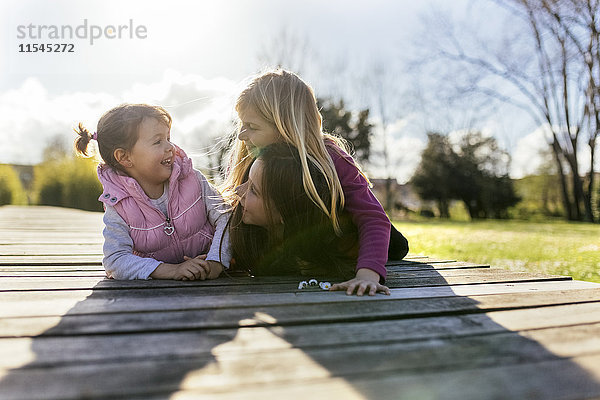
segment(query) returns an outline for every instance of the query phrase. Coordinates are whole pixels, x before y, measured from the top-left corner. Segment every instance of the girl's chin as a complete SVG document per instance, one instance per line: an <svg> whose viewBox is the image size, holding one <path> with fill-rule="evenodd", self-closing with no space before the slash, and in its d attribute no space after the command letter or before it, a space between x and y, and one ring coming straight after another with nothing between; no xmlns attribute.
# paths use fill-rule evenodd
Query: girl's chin
<svg viewBox="0 0 600 400"><path fill-rule="evenodd" d="M167 166L163 165L163 170L166 177L170 178L173 169L172 165Z"/></svg>
<svg viewBox="0 0 600 400"><path fill-rule="evenodd" d="M259 154L260 150L259 148L253 145L247 144L247 149L248 153L252 155L253 158L257 158Z"/></svg>
<svg viewBox="0 0 600 400"><path fill-rule="evenodd" d="M242 217L242 222L247 225L256 225L255 222L254 224L251 218L249 218L245 213Z"/></svg>

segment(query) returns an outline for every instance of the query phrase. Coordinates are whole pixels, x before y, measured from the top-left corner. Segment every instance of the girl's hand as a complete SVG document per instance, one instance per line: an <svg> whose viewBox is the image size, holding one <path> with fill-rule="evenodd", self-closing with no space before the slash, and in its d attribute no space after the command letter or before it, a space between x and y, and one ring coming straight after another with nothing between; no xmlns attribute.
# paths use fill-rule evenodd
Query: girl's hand
<svg viewBox="0 0 600 400"><path fill-rule="evenodd" d="M206 255L200 255L193 259L189 258L191 257L184 256L184 260L188 261L189 260L198 260L198 263L201 264L205 272L204 276L198 279L202 280L207 279L214 279L218 278L221 273L224 269L224 266L220 263L216 261L210 260L205 260Z"/></svg>
<svg viewBox="0 0 600 400"><path fill-rule="evenodd" d="M209 269L204 259L205 255L192 258L184 256L184 262L179 264L175 272L174 280L203 280L207 279Z"/></svg>
<svg viewBox="0 0 600 400"><path fill-rule="evenodd" d="M203 255L195 258L184 257L185 261L179 264L174 264L164 263L160 264L150 276L154 279L192 280L205 280L209 273L209 267L206 265L205 256Z"/></svg>
<svg viewBox="0 0 600 400"><path fill-rule="evenodd" d="M363 268L357 271L356 277L348 281L332 285L329 291L346 290L346 295L352 295L356 289L356 296L363 296L366 292L369 296L373 296L378 292L388 295L390 295L389 287L379 284L379 275L374 271Z"/></svg>

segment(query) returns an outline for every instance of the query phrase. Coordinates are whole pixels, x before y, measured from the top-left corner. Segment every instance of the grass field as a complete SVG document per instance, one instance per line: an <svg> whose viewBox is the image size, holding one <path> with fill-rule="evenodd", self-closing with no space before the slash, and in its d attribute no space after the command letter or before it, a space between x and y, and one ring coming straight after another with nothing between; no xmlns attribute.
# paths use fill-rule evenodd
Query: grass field
<svg viewBox="0 0 600 400"><path fill-rule="evenodd" d="M394 222L394 225L409 239L410 253L480 263L487 263L493 266L516 271L525 271L572 276L573 279L600 282L600 225L594 224L555 222L496 221L466 222L433 220L420 222Z"/></svg>

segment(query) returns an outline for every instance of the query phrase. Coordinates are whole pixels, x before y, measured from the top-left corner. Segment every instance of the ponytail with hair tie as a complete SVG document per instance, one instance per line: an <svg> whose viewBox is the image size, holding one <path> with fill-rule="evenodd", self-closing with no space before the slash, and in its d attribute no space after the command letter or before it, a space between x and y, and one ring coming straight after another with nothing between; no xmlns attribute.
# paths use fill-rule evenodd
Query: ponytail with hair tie
<svg viewBox="0 0 600 400"><path fill-rule="evenodd" d="M82 123L79 123L77 128L73 130L79 135L75 140L75 149L77 153L84 156L88 157L88 145L91 140L97 140L97 133L90 134L89 130L84 127Z"/></svg>

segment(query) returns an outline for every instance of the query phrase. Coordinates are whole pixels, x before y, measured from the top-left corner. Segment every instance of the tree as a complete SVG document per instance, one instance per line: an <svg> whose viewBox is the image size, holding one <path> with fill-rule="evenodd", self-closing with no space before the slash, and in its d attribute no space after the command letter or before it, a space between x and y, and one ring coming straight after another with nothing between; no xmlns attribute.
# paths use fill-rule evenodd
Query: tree
<svg viewBox="0 0 600 400"><path fill-rule="evenodd" d="M453 179L452 172L455 159L451 146L446 136L436 133L428 133L428 143L421 156L421 160L411 180L412 184L422 199L436 201L441 218L449 218L449 204L453 196L451 180Z"/></svg>
<svg viewBox="0 0 600 400"><path fill-rule="evenodd" d="M323 119L323 130L343 137L351 146L354 152L355 158L361 163L367 163L369 159L371 150L371 141L373 125L369 121L369 109L365 109L355 112L346 109L344 100L340 99L336 102L330 99L318 99L319 106Z"/></svg>
<svg viewBox="0 0 600 400"><path fill-rule="evenodd" d="M72 154L67 153L61 140L51 140L44 150L44 160L34 167L34 176L33 187L37 197L37 204L68 207L94 211L102 211L102 204L97 200L102 192L102 186L97 177L96 170L97 164L93 158L86 158L76 157Z"/></svg>
<svg viewBox="0 0 600 400"><path fill-rule="evenodd" d="M392 64L388 62L377 61L373 63L364 79L364 89L374 112L379 119L378 124L379 130L381 137L377 139L381 144L380 156L385 174L385 191L384 208L387 210L393 210L394 202L392 190L393 174L392 170L397 162L390 152L389 133L390 127L400 116L401 110L399 93L397 72Z"/></svg>
<svg viewBox="0 0 600 400"><path fill-rule="evenodd" d="M264 66L284 68L300 74L305 72L306 62L314 57L314 51L307 36L298 33L285 26L274 36L264 42L257 56L259 63Z"/></svg>
<svg viewBox="0 0 600 400"><path fill-rule="evenodd" d="M459 179L455 188L455 195L464 202L472 218L508 218L507 208L517 203L519 199L515 194L512 183L508 176L509 158L508 153L499 147L496 139L492 137L487 137L478 132L467 132L460 139L455 152L456 161L454 165L456 169L454 172Z"/></svg>
<svg viewBox="0 0 600 400"><path fill-rule="evenodd" d="M443 60L446 67L455 66L460 73L453 79L442 82L456 84L456 95L482 94L488 98L514 105L525 111L537 125L546 129L560 181L563 206L568 219L594 221L590 198L595 186L594 171L595 152L600 124L600 21L599 0L494 0L493 3L507 10L512 18L511 29L504 29L495 46L492 38L483 38L481 31L469 32L469 36L459 38L456 29L446 21L437 20L436 29L446 28L431 40L436 49L423 57L423 62ZM585 186L580 169L580 145L585 145L585 137L590 151L590 167Z"/></svg>
<svg viewBox="0 0 600 400"><path fill-rule="evenodd" d="M12 166L4 164L0 165L0 205L13 204L21 205L22 204L27 204L27 196L17 173Z"/></svg>
<svg viewBox="0 0 600 400"><path fill-rule="evenodd" d="M421 161L411 181L418 193L424 200L436 200L441 217L449 217L448 209L450 200L454 199L463 201L472 219L489 218L508 218L507 209L518 202L519 198L515 193L512 182L507 174L509 159L507 153L499 148L496 139L484 136L478 132L468 132L461 137L457 144L452 144L447 136L435 133L428 134L428 144L422 155Z"/></svg>

